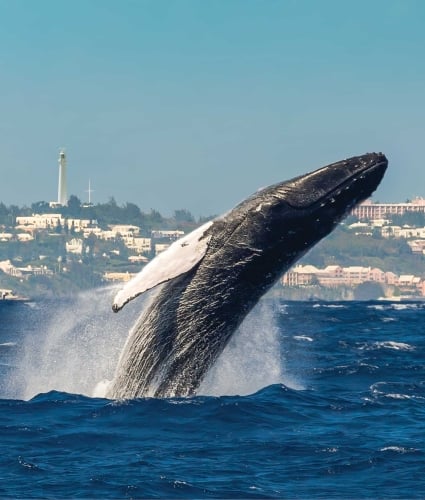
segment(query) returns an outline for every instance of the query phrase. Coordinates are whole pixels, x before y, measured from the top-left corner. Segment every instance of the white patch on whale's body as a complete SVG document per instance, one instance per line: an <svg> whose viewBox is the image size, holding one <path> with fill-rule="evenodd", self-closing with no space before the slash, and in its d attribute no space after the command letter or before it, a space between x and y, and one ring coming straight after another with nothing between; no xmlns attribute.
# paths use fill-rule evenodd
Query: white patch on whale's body
<svg viewBox="0 0 425 500"><path fill-rule="evenodd" d="M210 237L203 237L205 232L213 223L213 221L209 221L187 235L171 244L170 247L160 254L148 264L131 280L119 291L115 297L113 304L113 310L117 312L124 307L125 304L146 291L160 284L170 280L188 271L201 261L207 250Z"/></svg>

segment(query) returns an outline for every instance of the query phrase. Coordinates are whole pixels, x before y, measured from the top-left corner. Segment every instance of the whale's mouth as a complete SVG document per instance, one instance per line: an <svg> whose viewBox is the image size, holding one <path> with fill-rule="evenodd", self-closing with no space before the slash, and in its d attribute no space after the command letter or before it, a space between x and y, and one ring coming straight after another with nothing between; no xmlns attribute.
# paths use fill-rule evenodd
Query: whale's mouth
<svg viewBox="0 0 425 500"><path fill-rule="evenodd" d="M314 209L318 206L333 205L348 209L367 198L375 191L382 179L389 163L382 153L376 154L374 153L336 163L315 171L307 175L296 178L282 186L280 192L285 201L293 209Z"/></svg>
<svg viewBox="0 0 425 500"><path fill-rule="evenodd" d="M348 179L314 203L314 205L320 204L320 206L329 205L344 205L345 210L349 210L362 201L371 196L378 186L384 176L388 163L386 162L380 162L365 169L357 175L355 175Z"/></svg>

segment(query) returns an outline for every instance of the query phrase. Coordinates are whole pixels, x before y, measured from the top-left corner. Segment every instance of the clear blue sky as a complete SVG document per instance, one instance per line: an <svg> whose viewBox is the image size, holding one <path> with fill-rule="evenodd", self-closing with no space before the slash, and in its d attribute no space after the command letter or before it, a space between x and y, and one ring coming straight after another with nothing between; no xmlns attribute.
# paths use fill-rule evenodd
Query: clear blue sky
<svg viewBox="0 0 425 500"><path fill-rule="evenodd" d="M343 158L371 151L384 151L390 159L390 169L374 199L399 202L414 196L425 196L425 167L423 148L425 137L425 0L278 0L0 0L0 200L10 206L57 199L57 160L59 149L65 146L68 157L68 192L86 200L89 177L94 191L93 202L105 202L113 195L119 204L130 201L147 210L154 207L167 216L175 209L187 208L197 216L222 213L259 188Z"/></svg>

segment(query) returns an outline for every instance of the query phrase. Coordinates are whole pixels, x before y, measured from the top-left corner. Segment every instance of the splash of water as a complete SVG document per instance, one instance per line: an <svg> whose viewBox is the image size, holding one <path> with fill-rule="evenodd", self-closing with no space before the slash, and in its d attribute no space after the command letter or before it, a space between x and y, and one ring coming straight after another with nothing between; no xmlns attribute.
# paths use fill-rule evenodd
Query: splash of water
<svg viewBox="0 0 425 500"><path fill-rule="evenodd" d="M101 380L112 378L119 355L131 324L136 319L130 308L127 315L119 318L112 313L110 305L116 289L111 287L82 292L72 299L52 301L47 304L40 304L42 319L37 326L35 334L26 336L17 363L17 367L8 383L12 396L22 399L29 399L38 394L54 390L92 396L96 386Z"/></svg>
<svg viewBox="0 0 425 500"><path fill-rule="evenodd" d="M277 325L276 302L268 300L261 300L244 321L202 383L198 392L200 394L217 396L222 395L244 395L251 394L268 385L282 383L294 389L303 389L302 385L285 370L284 355L281 349L280 331Z"/></svg>
<svg viewBox="0 0 425 500"><path fill-rule="evenodd" d="M52 301L43 313L44 318L37 327L37 334L26 336L17 363L17 367L8 382L10 397L29 399L38 394L53 390L103 398L109 382L112 378L128 334L149 297L135 301L126 307L126 312L116 315L111 312L112 297L116 292L115 286L83 292L68 301ZM249 394L271 384L281 383L294 388L301 388L284 370L278 328L275 322L275 303L261 300L255 309L249 314L203 382L198 393L205 395Z"/></svg>

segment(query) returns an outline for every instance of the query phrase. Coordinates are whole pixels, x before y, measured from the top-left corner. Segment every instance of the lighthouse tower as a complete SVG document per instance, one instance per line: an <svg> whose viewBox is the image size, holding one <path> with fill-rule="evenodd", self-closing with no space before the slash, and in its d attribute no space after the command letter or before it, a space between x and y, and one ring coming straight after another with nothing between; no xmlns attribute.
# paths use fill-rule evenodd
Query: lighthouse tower
<svg viewBox="0 0 425 500"><path fill-rule="evenodd" d="M67 164L66 157L64 150L60 150L58 161L59 165L59 171L58 194L58 204L63 206L67 206L67 193L66 172L66 168Z"/></svg>

